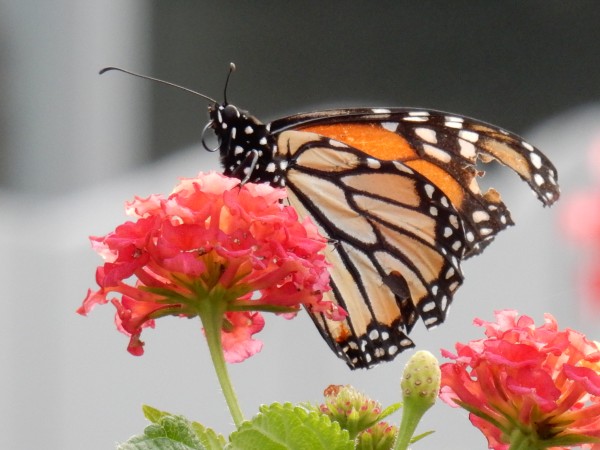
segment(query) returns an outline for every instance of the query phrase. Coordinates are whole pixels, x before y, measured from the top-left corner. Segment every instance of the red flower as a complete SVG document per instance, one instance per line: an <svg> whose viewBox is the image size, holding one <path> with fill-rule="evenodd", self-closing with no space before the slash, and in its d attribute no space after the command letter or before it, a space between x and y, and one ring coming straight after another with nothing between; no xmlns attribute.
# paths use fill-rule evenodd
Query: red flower
<svg viewBox="0 0 600 450"><path fill-rule="evenodd" d="M342 320L347 313L322 297L322 293L329 289L328 265L320 252L327 244L309 220L300 223L293 208L281 205L285 190L249 183L240 186L240 180L209 172L192 179L182 179L169 197L154 195L146 199L138 198L127 204L127 213L135 218L135 222L127 222L105 237L91 237L92 247L106 262L96 270L96 280L101 289L89 292L78 312L85 315L97 304L103 304L110 300L117 308L116 323L119 330L130 336L129 352L136 355L143 354L143 343L139 339L143 328L154 326L154 319L167 315L194 317L209 309L221 315L222 328L221 338L227 362L239 362L259 351L263 344L251 337L263 328L265 322L257 311L273 311L292 318L301 306L327 314L331 319Z"/></svg>
<svg viewBox="0 0 600 450"><path fill-rule="evenodd" d="M590 152L589 166L595 176L597 185L588 190L573 194L564 201L561 217L562 227L568 237L581 246L589 251L592 260L581 274L581 280L578 284L581 288L581 296L593 302L595 307L600 309L600 136Z"/></svg>
<svg viewBox="0 0 600 450"><path fill-rule="evenodd" d="M441 398L452 406L461 406L470 411L470 421L483 432L491 449L507 449L517 441L528 443L523 448L549 448L560 449L583 444L583 448L600 448L600 351L600 347L580 333L569 329L559 330L555 320L550 314L545 314L545 323L537 328L530 317L517 315L517 311L505 310L496 313L496 322L486 322L476 318L475 324L484 327L487 338L456 345L456 355L442 349L442 355L455 361L441 365L442 377Z"/></svg>

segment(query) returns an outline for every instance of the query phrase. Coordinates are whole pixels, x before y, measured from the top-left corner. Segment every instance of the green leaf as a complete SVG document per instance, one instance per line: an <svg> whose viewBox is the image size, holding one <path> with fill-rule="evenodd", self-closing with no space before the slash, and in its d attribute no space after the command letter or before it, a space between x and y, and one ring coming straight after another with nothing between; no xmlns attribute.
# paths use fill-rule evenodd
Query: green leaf
<svg viewBox="0 0 600 450"><path fill-rule="evenodd" d="M436 431L431 430L422 433L416 436L413 436L410 441L411 444L413 444L427 436L432 434Z"/></svg>
<svg viewBox="0 0 600 450"><path fill-rule="evenodd" d="M201 442L204 447L208 450L223 450L226 444L226 439L221 435L217 433L213 430L205 427L201 424L197 422L192 422L191 424L192 428Z"/></svg>
<svg viewBox="0 0 600 450"><path fill-rule="evenodd" d="M312 411L287 403L282 405L277 403L260 407L260 413L250 421L243 423L241 427L230 435L230 443L225 449L230 450L246 450L250 449L273 450L350 450L354 448L354 443L349 438L348 432L340 428L339 424L331 422L329 418L323 414Z"/></svg>
<svg viewBox="0 0 600 450"><path fill-rule="evenodd" d="M391 405L387 407L382 411L378 417L377 422L381 421L381 420L399 410L404 405L400 402Z"/></svg>
<svg viewBox="0 0 600 450"><path fill-rule="evenodd" d="M222 435L218 434L213 430L197 422L191 422L190 425L192 429L204 447L208 450L222 450L226 444L226 440ZM146 419L155 424L159 422L161 418L168 416L177 417L165 411L159 410L148 405L142 405L143 412Z"/></svg>
<svg viewBox="0 0 600 450"><path fill-rule="evenodd" d="M159 410L148 405L143 405L142 408L145 418L152 423L158 423L161 418L165 416L170 415L169 413L162 411Z"/></svg>
<svg viewBox="0 0 600 450"><path fill-rule="evenodd" d="M190 422L182 416L176 416L168 415L152 408L147 411L143 410L156 422L146 427L142 435L134 436L125 443L117 446L117 450L207 450L197 435Z"/></svg>

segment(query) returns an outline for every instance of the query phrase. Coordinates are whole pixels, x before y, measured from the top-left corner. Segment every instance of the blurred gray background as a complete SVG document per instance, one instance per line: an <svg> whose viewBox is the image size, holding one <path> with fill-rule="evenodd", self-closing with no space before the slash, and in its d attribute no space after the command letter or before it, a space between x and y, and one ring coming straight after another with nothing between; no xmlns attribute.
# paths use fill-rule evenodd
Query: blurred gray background
<svg viewBox="0 0 600 450"><path fill-rule="evenodd" d="M201 131L206 122L206 104L202 99L120 74L96 75L100 67L116 65L170 80L221 99L228 62L237 63L228 94L229 100L265 120L300 111L339 106L422 106L474 116L523 134L556 162L565 198L592 182L586 168L586 151L600 135L600 7L596 1L454 2L147 2L126 0L41 2L0 0L0 277L2 313L0 317L0 449L110 449L145 427L140 408L145 403L196 419L226 434L233 426L221 398L197 322L165 318L145 334L146 354L139 359L126 353L127 338L114 330L112 306L99 308L87 319L73 313L94 283L94 269L101 262L89 247L87 235L103 235L125 220L123 202L135 196L169 191L179 177L218 167L215 154L207 154L200 145ZM465 263L466 283L458 292L447 324L427 333L420 325L412 334L419 348L434 352L482 335L471 323L475 316L491 319L495 308L517 308L541 321L543 311L554 313L562 325L584 330L598 341L598 316L581 306L574 281L587 256L567 243L556 226L560 208L543 209L514 174L495 170L485 179L501 191L518 225L502 234L483 255ZM270 316L261 338L266 342L262 353L230 370L246 415L252 416L261 402L318 400L327 384L352 384L387 404L399 400L399 376L410 352L370 371L351 372L331 353L306 316L290 321ZM438 404L426 417L419 430L436 429L436 433L413 448L485 449L485 440L468 422L466 413Z"/></svg>

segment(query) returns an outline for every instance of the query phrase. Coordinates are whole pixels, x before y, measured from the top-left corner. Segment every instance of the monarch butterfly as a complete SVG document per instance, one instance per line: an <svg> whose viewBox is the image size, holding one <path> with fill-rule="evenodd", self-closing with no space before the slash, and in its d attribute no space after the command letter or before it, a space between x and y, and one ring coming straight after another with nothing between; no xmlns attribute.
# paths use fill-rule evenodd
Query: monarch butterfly
<svg viewBox="0 0 600 450"><path fill-rule="evenodd" d="M330 270L332 290L324 294L349 312L344 322L331 321L322 315L308 311L321 335L331 348L351 368L369 368L382 361L390 361L402 351L415 345L407 335L420 317L429 329L443 322L454 294L463 281L461 261L482 251L500 231L513 224L509 211L494 188L482 193L476 179L484 174L474 166L478 162L487 163L496 160L512 169L528 184L544 205L552 205L559 197L556 169L544 154L517 135L475 119L439 111L415 108L369 108L335 109L288 116L265 124L225 100L221 103L194 91L210 101L208 129L212 129L219 140L218 150L225 174L239 178L244 182L263 182L287 188L289 202L303 216L309 216L330 241L327 258L332 265Z"/></svg>

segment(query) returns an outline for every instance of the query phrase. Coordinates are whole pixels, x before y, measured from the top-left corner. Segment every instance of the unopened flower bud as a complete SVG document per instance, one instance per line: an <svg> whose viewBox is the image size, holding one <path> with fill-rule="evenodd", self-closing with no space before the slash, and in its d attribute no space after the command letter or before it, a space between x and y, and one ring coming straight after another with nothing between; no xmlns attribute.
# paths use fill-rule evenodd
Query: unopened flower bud
<svg viewBox="0 0 600 450"><path fill-rule="evenodd" d="M401 385L404 401L402 419L397 439L394 450L403 450L407 449L413 435L419 422L426 411L435 403L440 387L441 373L438 361L430 352L424 351L417 351L409 360L405 367L402 378Z"/></svg>
<svg viewBox="0 0 600 450"><path fill-rule="evenodd" d="M404 408L410 407L424 410L423 413L435 403L440 387L441 374L439 364L436 358L429 351L417 351L409 360L405 367L401 383L401 385L404 401Z"/></svg>
<svg viewBox="0 0 600 450"><path fill-rule="evenodd" d="M394 426L382 421L365 430L358 435L356 443L356 450L371 450L376 449L378 450L391 449L397 436L398 428Z"/></svg>
<svg viewBox="0 0 600 450"><path fill-rule="evenodd" d="M379 420L382 410L381 403L371 399L351 386L330 385L324 392L325 398L325 403L320 406L321 412L329 416L331 420L339 423L341 427L349 431L351 438L353 438L361 431L371 426Z"/></svg>

